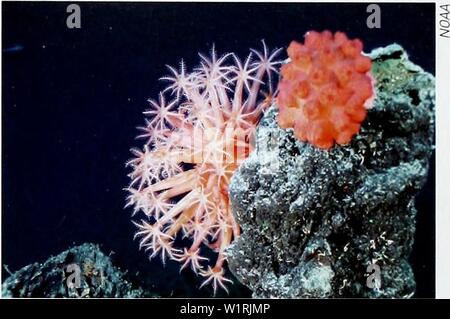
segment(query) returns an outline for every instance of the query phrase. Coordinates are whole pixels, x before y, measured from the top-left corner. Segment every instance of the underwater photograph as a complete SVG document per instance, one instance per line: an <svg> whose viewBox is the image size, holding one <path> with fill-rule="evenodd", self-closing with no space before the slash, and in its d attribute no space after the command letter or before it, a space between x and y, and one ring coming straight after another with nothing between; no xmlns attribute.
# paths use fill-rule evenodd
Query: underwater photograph
<svg viewBox="0 0 450 319"><path fill-rule="evenodd" d="M436 3L240 3L64 2L2 1L2 133L1 294L2 298L339 298L436 298L435 126Z"/></svg>

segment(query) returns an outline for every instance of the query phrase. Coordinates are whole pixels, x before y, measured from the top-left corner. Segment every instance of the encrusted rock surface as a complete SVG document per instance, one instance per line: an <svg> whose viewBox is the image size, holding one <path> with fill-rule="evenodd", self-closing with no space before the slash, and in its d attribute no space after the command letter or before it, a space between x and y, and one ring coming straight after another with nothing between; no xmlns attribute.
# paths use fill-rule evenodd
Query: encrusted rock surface
<svg viewBox="0 0 450 319"><path fill-rule="evenodd" d="M256 149L233 176L230 187L230 192L234 213L243 230L241 237L235 241L228 251L230 269L240 281L252 290L255 297L411 297L415 290L415 279L408 259L414 240L416 211L413 199L427 179L428 162L433 150L434 118L434 77L409 61L403 49L395 44L372 51L370 55L373 61L372 72L376 80L377 97L358 135L347 146L336 146L327 151L296 140L291 130L280 129L276 122L277 109L273 107L266 113L257 130ZM380 267L378 272L369 267Z"/></svg>
<svg viewBox="0 0 450 319"><path fill-rule="evenodd" d="M9 298L34 297L57 298L120 297L124 298L139 297L144 297L143 289L134 287L126 278L126 274L113 265L110 258L99 249L98 245L90 244L84 244L69 249L54 257L50 257L45 263L34 263L24 267L14 273L3 282L2 287L2 298Z"/></svg>

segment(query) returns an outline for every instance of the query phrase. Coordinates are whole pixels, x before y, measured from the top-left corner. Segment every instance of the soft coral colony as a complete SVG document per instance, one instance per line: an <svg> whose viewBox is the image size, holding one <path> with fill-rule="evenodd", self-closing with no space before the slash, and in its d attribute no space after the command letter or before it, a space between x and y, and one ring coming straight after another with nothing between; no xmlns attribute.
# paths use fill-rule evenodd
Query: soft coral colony
<svg viewBox="0 0 450 319"><path fill-rule="evenodd" d="M232 240L239 235L240 229L231 212L228 190L229 179L241 161L246 158L251 150L250 137L260 118L264 109L271 103L272 91L271 81L280 61L276 59L279 49L270 53L263 41L263 52L253 50L243 62L232 53L218 57L213 48L209 57L201 55L200 65L189 73L182 61L179 70L169 66L170 75L161 78L169 83L166 89L160 92L158 101L150 100L150 109L143 113L149 116L140 136L148 139L143 149L133 149L134 158L127 163L132 168L127 205L134 207L134 215L142 216L134 222L137 227L136 237L140 237L140 247L150 252L150 257L161 256L163 263L168 258L181 262L181 269L188 267L205 278L203 285L212 284L215 291L219 286L226 290L225 283L231 281L225 277L224 264L226 260L225 250ZM207 248L218 252L212 261L204 255Z"/></svg>
<svg viewBox="0 0 450 319"><path fill-rule="evenodd" d="M373 79L370 73L371 65L371 59L362 54L363 43L357 39L350 40L343 32L337 32L333 35L330 31L319 32L311 31L306 34L304 44L293 41L288 48L288 54L291 60L281 68L282 79L279 85L279 94L277 100L279 108L278 124L283 128L293 127L295 135L299 140L308 142L318 147L328 149L335 144L347 144L360 129L361 124L366 117L367 109L371 107L374 96Z"/></svg>

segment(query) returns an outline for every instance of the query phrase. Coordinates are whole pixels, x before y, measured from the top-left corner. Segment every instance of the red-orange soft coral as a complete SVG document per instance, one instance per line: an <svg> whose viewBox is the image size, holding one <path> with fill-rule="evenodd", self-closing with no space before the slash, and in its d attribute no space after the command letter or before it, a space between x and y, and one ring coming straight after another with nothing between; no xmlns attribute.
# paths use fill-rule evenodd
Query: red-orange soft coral
<svg viewBox="0 0 450 319"><path fill-rule="evenodd" d="M330 31L319 32L311 31L306 34L304 44L293 41L289 46L287 51L291 61L281 68L282 79L279 85L279 92L277 100L279 108L278 123L283 128L293 127L296 137L302 141L307 141L318 147L327 149L333 146L335 141L338 144L347 144L354 135L358 133L362 122L366 118L367 108L371 107L374 92L373 85L373 80L370 74L371 60L362 54L363 43L358 39L350 40L343 32L337 32L333 35Z"/></svg>

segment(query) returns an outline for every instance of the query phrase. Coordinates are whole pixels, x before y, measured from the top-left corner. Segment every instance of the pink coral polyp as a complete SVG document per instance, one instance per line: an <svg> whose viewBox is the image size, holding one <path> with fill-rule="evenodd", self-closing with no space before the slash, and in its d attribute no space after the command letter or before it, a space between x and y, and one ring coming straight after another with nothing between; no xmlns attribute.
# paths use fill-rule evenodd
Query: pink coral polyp
<svg viewBox="0 0 450 319"><path fill-rule="evenodd" d="M358 39L350 40L343 32L337 32L333 35L330 31L319 32L311 31L306 34L304 44L293 41L289 46L287 51L291 61L281 68L282 79L279 85L279 93L276 101L279 107L278 123L283 128L294 128L295 135L299 140L308 142L320 148L329 149L335 144L348 144L353 136L359 132L361 124L364 120L374 94L373 80L370 74L371 60L362 54L363 43Z"/></svg>
<svg viewBox="0 0 450 319"><path fill-rule="evenodd" d="M263 52L254 51L243 62L233 54L217 56L213 48L210 57L201 56L200 65L189 73L182 61L179 70L169 66L170 74L162 78L168 85L159 95L158 101L150 100L150 109L144 112L148 117L140 137L146 138L147 142L142 149L133 149L134 158L127 163L132 168L127 205L134 207L135 223L137 228L136 237L140 239L140 247L150 252L150 257L161 256L163 263L167 259L178 261L183 269L188 267L205 278L202 285L211 284L215 291L220 287L226 290L226 283L231 281L225 277L226 249L240 233L240 228L232 214L228 191L228 184L233 173L252 150L250 138L265 108L271 104L271 79L281 61L276 59L279 50L269 52L263 41ZM205 253L209 248L217 253L215 258L210 259L211 254Z"/></svg>

